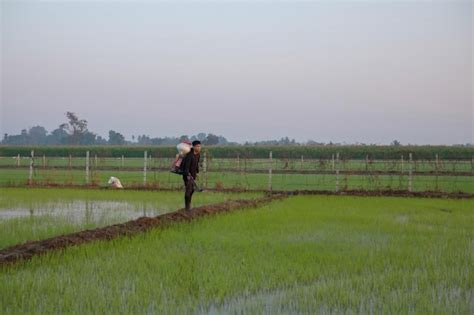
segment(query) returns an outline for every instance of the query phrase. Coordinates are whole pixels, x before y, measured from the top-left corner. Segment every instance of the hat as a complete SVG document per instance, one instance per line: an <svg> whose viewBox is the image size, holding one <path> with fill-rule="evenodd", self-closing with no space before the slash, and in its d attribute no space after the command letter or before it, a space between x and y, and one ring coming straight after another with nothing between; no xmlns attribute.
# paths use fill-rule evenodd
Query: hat
<svg viewBox="0 0 474 315"><path fill-rule="evenodd" d="M200 145L201 143L202 142L198 140L194 140L192 143L193 146Z"/></svg>

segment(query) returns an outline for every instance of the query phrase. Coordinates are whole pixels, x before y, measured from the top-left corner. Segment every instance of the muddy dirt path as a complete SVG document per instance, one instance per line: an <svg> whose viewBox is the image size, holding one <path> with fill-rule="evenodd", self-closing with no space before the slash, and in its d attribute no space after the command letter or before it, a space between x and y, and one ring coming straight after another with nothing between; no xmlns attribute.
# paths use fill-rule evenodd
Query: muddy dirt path
<svg viewBox="0 0 474 315"><path fill-rule="evenodd" d="M362 196L385 197L411 197L434 198L468 199L474 199L474 194L470 193L460 192L443 192L429 191L411 192L404 190L357 190L342 190L338 192L325 190L316 191L314 190L297 190L289 192L286 192L287 195L325 195L348 196ZM273 191L276 193L285 193L282 191Z"/></svg>

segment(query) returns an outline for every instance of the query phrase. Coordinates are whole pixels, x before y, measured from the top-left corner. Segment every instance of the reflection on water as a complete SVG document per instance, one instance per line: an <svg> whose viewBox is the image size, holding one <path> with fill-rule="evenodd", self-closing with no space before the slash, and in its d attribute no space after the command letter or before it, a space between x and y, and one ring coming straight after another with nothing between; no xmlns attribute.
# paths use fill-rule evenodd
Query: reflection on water
<svg viewBox="0 0 474 315"><path fill-rule="evenodd" d="M120 218L124 220L129 220L144 216L156 216L176 209L164 204L159 204L150 202L132 203L125 201L111 201L89 200L72 200L70 201L61 201L37 204L33 204L28 207L8 208L0 208L0 220L7 220L13 218L44 216L59 216L68 218L69 221L76 223L94 223Z"/></svg>

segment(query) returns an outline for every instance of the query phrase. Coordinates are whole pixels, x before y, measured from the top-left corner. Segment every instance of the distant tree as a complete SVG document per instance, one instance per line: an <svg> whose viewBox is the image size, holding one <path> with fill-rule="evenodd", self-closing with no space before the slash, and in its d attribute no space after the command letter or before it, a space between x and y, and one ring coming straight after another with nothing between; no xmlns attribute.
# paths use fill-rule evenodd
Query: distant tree
<svg viewBox="0 0 474 315"><path fill-rule="evenodd" d="M1 142L4 144L21 145L29 144L30 142L30 138L28 133L26 129L22 129L20 134L18 135L7 135L6 139L3 139L5 140Z"/></svg>
<svg viewBox="0 0 474 315"><path fill-rule="evenodd" d="M20 140L21 144L28 144L29 142L29 135L26 129L22 129L21 132L20 136Z"/></svg>
<svg viewBox="0 0 474 315"><path fill-rule="evenodd" d="M60 127L52 131L47 137L47 144L55 144L53 145L60 144L68 144L69 135L67 131L63 128L60 125Z"/></svg>
<svg viewBox="0 0 474 315"><path fill-rule="evenodd" d="M223 136L218 136L218 144L222 144L224 145L229 143L227 139Z"/></svg>
<svg viewBox="0 0 474 315"><path fill-rule="evenodd" d="M194 140L205 141L207 136L206 133L202 133L202 132L198 134L197 134L195 138L197 138Z"/></svg>
<svg viewBox="0 0 474 315"><path fill-rule="evenodd" d="M208 134L206 138L203 140L203 144L210 145L217 145L219 142L219 137L213 134Z"/></svg>
<svg viewBox="0 0 474 315"><path fill-rule="evenodd" d="M288 137L284 137L286 138L281 138L281 141L280 139L279 144L286 145L290 144L290 141Z"/></svg>
<svg viewBox="0 0 474 315"><path fill-rule="evenodd" d="M141 145L146 145L151 144L151 140L149 136L145 135L139 135L137 138L137 143Z"/></svg>
<svg viewBox="0 0 474 315"><path fill-rule="evenodd" d="M109 133L109 137L108 144L115 145L121 145L125 144L125 139L123 135L119 133L112 130L110 130Z"/></svg>
<svg viewBox="0 0 474 315"><path fill-rule="evenodd" d="M161 145L166 144L166 138L162 138L156 137L155 138L151 138L150 140L150 144L155 145Z"/></svg>
<svg viewBox="0 0 474 315"><path fill-rule="evenodd" d="M68 132L69 136L70 143L75 145L80 143L82 138L87 131L87 120L81 119L79 119L77 115L75 113L71 112L67 112L66 115L69 121L68 123L64 123L60 125L60 128L65 130Z"/></svg>
<svg viewBox="0 0 474 315"><path fill-rule="evenodd" d="M394 140L391 142L391 146L400 146L401 144L398 140Z"/></svg>
<svg viewBox="0 0 474 315"><path fill-rule="evenodd" d="M89 131L87 131L81 135L79 144L84 145L92 145L97 144L96 141L97 134L96 136L96 134Z"/></svg>
<svg viewBox="0 0 474 315"><path fill-rule="evenodd" d="M29 136L29 142L32 144L46 144L47 140L47 131L44 127L40 126L35 126L30 128L28 132Z"/></svg>
<svg viewBox="0 0 474 315"><path fill-rule="evenodd" d="M108 144L108 141L102 137L101 136L97 136L96 140L95 141L96 144L100 145L104 145Z"/></svg>

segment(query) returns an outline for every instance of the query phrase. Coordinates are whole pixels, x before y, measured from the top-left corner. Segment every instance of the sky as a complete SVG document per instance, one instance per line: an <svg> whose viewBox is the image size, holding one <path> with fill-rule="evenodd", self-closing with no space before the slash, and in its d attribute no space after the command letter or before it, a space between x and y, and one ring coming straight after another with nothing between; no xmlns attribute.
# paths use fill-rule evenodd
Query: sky
<svg viewBox="0 0 474 315"><path fill-rule="evenodd" d="M24 128L40 125L51 131L66 121L65 113L70 110L88 121L88 129L106 138L110 129L121 132L128 139L143 134L155 137L191 135L201 132L218 134L237 142L277 139L286 136L302 141L388 144L396 138L403 144L456 144L473 142L473 5L471 1L255 1L21 1L1 0L0 134L18 134Z"/></svg>

